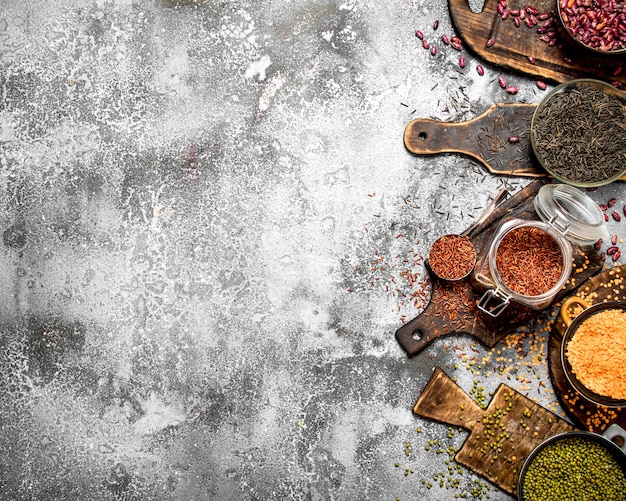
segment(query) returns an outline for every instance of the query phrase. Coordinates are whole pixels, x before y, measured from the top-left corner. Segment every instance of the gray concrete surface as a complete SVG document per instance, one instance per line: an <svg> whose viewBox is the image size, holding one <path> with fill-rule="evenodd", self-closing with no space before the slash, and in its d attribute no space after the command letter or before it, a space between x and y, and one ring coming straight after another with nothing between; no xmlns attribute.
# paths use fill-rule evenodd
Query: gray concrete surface
<svg viewBox="0 0 626 501"><path fill-rule="evenodd" d="M515 191L529 180L495 178L470 160L455 155L414 158L403 148L402 133L411 117L466 120L495 102L537 102L543 96L531 79L484 64L485 76L475 73L476 59L466 51L467 68L458 68L458 54L441 44L435 57L421 47L413 32L421 28L432 41L452 30L445 1L297 0L293 1L139 0L3 0L0 6L0 228L4 238L0 251L0 500L388 500L403 499L444 500L479 494L494 500L512 499L466 470L455 474L460 486L446 489L431 477L447 469L447 455L424 450L429 439L458 447L467 435L413 415L412 407L435 366L445 367L468 392L475 379L492 391L504 378L467 368L467 357L488 355L488 351L463 337L438 341L422 354L409 359L393 337L397 327L420 312L428 298L427 285L415 303L405 297L416 290L405 279L407 270L424 280L423 258L435 236L467 228L503 185ZM504 342L497 348L515 370L508 383L559 412L544 368L513 363L518 348ZM497 86L501 74L520 87L520 93L510 97ZM545 333L526 337L537 352L545 349ZM542 376L543 390L528 382L534 372ZM599 200L616 187L594 191Z"/></svg>

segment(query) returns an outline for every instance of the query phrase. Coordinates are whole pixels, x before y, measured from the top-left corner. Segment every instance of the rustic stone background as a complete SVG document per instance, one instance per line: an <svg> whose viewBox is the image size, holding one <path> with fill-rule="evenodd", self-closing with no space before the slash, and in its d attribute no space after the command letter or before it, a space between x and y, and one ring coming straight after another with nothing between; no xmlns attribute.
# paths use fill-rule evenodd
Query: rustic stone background
<svg viewBox="0 0 626 501"><path fill-rule="evenodd" d="M435 365L450 367L460 359L440 341L414 359L407 358L393 336L403 320L416 316L424 305L402 298L413 291L399 279L402 269L426 279L422 260L435 236L467 228L503 185L515 191L529 180L494 178L469 159L454 155L417 159L404 150L401 134L410 119L420 116L452 121L471 118L494 101L538 102L543 96L531 79L484 64L486 75L478 76L471 52L465 70L458 68L458 54L442 46L434 57L420 45L413 32L420 28L433 40L452 31L445 1L365 1L5 0L0 5L0 271L0 500L202 500L455 499L476 478L466 471L459 489L428 488L421 481L447 468L444 456L423 450L428 438L446 439L448 428L416 418L410 410ZM501 74L521 88L516 96L505 95L496 82ZM450 340L463 353L487 351L462 337ZM469 370L458 369L459 383L468 391L474 378ZM483 378L482 383L493 390L501 380ZM491 500L510 499L506 494L490 491ZM555 398L546 391L537 396L549 404ZM451 441L459 447L465 436L458 432ZM614 187L593 192L600 200ZM405 456L405 442L413 443L410 457Z"/></svg>

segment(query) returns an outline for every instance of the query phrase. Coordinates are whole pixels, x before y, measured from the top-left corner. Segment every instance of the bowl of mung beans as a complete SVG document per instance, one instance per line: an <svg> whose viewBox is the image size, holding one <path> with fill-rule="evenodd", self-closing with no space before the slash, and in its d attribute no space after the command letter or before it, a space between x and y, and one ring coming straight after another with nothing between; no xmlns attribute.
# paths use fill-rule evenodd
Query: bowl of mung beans
<svg viewBox="0 0 626 501"><path fill-rule="evenodd" d="M597 501L626 501L626 446L617 444L620 440L623 445L624 430L616 425L611 425L602 435L586 431L572 431L551 436L540 444L529 454L520 471L517 492L519 501L557 501L574 500Z"/></svg>

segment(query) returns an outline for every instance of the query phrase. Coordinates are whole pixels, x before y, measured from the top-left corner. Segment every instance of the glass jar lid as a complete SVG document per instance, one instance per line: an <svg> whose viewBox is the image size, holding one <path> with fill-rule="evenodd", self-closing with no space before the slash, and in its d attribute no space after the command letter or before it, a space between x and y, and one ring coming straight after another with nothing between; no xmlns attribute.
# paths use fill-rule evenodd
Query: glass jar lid
<svg viewBox="0 0 626 501"><path fill-rule="evenodd" d="M545 223L549 224L571 242L582 245L591 245L601 238L609 238L608 229L602 212L597 204L581 190L570 185L564 184L548 184L541 187L534 200L534 208L538 215Z"/></svg>

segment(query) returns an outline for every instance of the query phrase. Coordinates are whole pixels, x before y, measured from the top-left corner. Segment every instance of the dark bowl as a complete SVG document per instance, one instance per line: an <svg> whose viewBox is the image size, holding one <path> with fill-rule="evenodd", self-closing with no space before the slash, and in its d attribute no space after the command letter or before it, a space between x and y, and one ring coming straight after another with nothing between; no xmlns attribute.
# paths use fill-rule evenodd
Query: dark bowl
<svg viewBox="0 0 626 501"><path fill-rule="evenodd" d="M548 438L535 447L523 463L519 476L517 490L518 501L526 501L524 494L524 481L529 467L537 455L548 446L562 440L574 437L578 437L583 439L593 441L603 447L611 454L626 476L626 453L623 447L618 445L611 439L611 435L624 440L624 430L617 425L613 425L602 435L586 431L576 431L566 432L554 435Z"/></svg>
<svg viewBox="0 0 626 501"><path fill-rule="evenodd" d="M568 23L564 19L567 15L564 11L565 7L562 6L562 0L557 0L557 7L558 17L563 31L570 42L572 44L576 47L581 48L595 55L605 56L609 57L616 56L621 56L626 54L626 47L610 50L602 50L586 43L575 35L570 28Z"/></svg>
<svg viewBox="0 0 626 501"><path fill-rule="evenodd" d="M577 378L565 354L567 345L572 338L579 326L587 319L595 314L608 309L617 309L626 310L626 303L613 301L607 301L590 306L577 316L573 320L565 332L561 345L560 356L565 376L568 381L577 393L589 401L597 405L612 408L626 407L626 400L611 398L606 396L600 395L584 386ZM607 351L613 347L607 346Z"/></svg>

